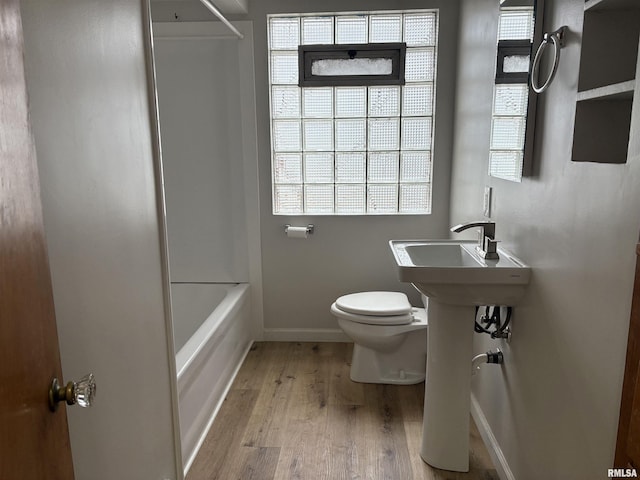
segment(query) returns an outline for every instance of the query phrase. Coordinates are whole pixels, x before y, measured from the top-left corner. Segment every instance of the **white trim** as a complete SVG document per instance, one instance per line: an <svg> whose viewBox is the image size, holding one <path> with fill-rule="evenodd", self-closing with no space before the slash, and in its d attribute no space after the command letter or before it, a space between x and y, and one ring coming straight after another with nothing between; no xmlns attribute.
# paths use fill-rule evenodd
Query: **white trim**
<svg viewBox="0 0 640 480"><path fill-rule="evenodd" d="M262 258L261 236L258 161L258 152L254 58L253 23L249 21L236 22L245 35L244 39L238 42L240 98L244 189L247 234L248 242L249 273L253 326L252 334L255 340L262 340L262 335L264 323L263 313Z"/></svg>
<svg viewBox="0 0 640 480"><path fill-rule="evenodd" d="M278 341L287 342L350 342L353 341L340 329L309 329L287 328L265 328L263 337L265 341L270 341L274 342Z"/></svg>
<svg viewBox="0 0 640 480"><path fill-rule="evenodd" d="M148 91L151 134L153 141L153 157L156 203L156 210L159 232L160 260L167 341L167 359L169 371L170 394L176 475L176 480L183 480L182 449L182 442L180 433L178 384L175 357L173 318L171 304L171 294L169 270L169 256L163 166L161 148L161 134L159 120L154 44L154 29L151 11L151 4L150 0L143 0L143 14L147 85Z"/></svg>
<svg viewBox="0 0 640 480"><path fill-rule="evenodd" d="M471 397L471 414L477 426L484 443L493 462L500 480L516 480L516 478L511 470L505 457L476 398L472 392Z"/></svg>

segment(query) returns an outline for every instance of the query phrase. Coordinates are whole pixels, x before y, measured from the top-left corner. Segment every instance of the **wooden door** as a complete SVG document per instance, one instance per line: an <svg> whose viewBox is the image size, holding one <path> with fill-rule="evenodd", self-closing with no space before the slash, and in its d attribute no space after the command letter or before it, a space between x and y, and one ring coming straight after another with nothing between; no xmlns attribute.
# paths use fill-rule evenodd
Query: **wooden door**
<svg viewBox="0 0 640 480"><path fill-rule="evenodd" d="M23 57L23 39L19 0L0 0L0 353L0 480L15 480L74 479L65 406L52 413L48 406L48 388L53 377L62 379L50 275L44 233L35 150L29 120Z"/></svg>
<svg viewBox="0 0 640 480"><path fill-rule="evenodd" d="M631 312L624 379L615 457L615 467L624 468L640 468L640 383L639 379L640 373L640 258L636 262L636 270ZM640 243L636 248L636 254L640 257Z"/></svg>

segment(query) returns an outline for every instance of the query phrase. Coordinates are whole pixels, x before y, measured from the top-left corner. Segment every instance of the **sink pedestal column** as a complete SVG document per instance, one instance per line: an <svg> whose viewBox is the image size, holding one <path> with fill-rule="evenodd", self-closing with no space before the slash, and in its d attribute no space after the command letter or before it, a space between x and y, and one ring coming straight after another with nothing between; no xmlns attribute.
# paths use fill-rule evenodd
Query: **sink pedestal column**
<svg viewBox="0 0 640 480"><path fill-rule="evenodd" d="M425 462L434 467L450 471L467 472L469 468L469 433L470 395L473 322L476 307L444 304L430 297L428 305L428 342L422 444L420 455Z"/></svg>

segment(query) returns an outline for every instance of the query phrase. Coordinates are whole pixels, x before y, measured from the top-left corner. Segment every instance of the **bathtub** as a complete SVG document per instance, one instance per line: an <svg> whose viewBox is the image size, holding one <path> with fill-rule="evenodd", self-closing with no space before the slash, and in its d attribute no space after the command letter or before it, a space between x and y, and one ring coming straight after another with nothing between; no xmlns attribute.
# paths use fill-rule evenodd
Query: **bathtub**
<svg viewBox="0 0 640 480"><path fill-rule="evenodd" d="M171 284L174 325L179 414L183 464L185 475L191 465L240 366L252 343L252 332L249 284L181 284Z"/></svg>

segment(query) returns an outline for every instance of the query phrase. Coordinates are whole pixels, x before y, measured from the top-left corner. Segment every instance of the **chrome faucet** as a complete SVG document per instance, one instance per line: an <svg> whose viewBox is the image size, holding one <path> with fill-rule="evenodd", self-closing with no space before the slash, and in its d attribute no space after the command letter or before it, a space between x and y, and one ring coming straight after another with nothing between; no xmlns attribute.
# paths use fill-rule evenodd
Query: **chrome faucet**
<svg viewBox="0 0 640 480"><path fill-rule="evenodd" d="M498 241L495 238L495 223L488 221L476 221L451 227L451 232L458 233L473 227L480 227L478 234L478 244L475 248L482 258L489 259L498 259L497 246Z"/></svg>

